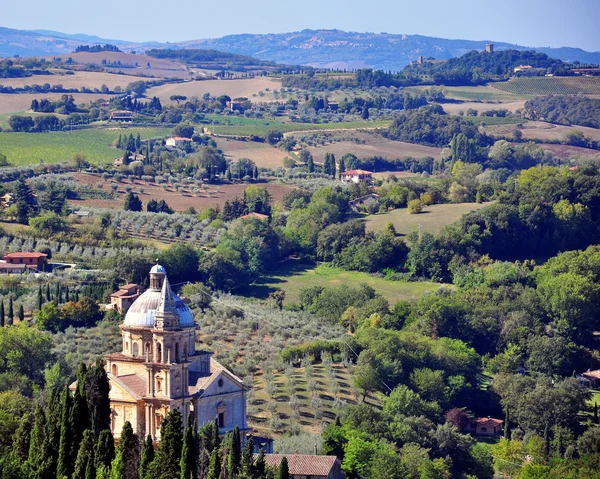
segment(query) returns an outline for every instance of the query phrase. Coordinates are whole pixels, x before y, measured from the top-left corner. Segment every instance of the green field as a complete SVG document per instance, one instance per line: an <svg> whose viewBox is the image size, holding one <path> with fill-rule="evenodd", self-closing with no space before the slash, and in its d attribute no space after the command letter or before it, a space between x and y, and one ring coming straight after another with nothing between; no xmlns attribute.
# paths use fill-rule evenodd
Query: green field
<svg viewBox="0 0 600 479"><path fill-rule="evenodd" d="M0 153L6 155L10 164L17 165L37 164L41 162L48 163L70 162L74 153L81 153L93 164L112 162L115 157L122 156L122 152L112 146L120 134L125 135L133 134L135 136L139 133L142 139L168 136L172 130L167 128L135 128L98 129L91 129L68 132L26 133L0 132Z"/></svg>
<svg viewBox="0 0 600 479"><path fill-rule="evenodd" d="M470 101L513 101L521 99L527 99L528 97L524 95L519 96L508 92L504 92L486 85L484 86L461 86L453 87L443 86L441 87L444 92L445 97L454 99ZM423 87L410 87L406 89L409 91L417 91L422 92L430 87ZM498 104L498 108L502 108L502 106Z"/></svg>
<svg viewBox="0 0 600 479"><path fill-rule="evenodd" d="M409 214L407 208L397 209L387 213L366 216L366 226L368 231L381 230L387 222L392 222L394 225L398 234L405 235L417 230L421 225L421 232L429 232L434 234L438 234L442 228L458 220L465 214L483 208L491 203L485 203L481 204L475 203L464 203L460 204L441 204L424 207L422 214Z"/></svg>
<svg viewBox="0 0 600 479"><path fill-rule="evenodd" d="M475 124L479 125L483 123L487 125L498 125L526 123L527 121L521 118L503 117L497 117L480 116L476 117L463 117L471 121Z"/></svg>
<svg viewBox="0 0 600 479"><path fill-rule="evenodd" d="M600 77L517 77L511 79L507 82L492 83L493 87L499 90L513 94L540 95L550 95L548 94L560 95L569 94L600 95Z"/></svg>
<svg viewBox="0 0 600 479"><path fill-rule="evenodd" d="M408 300L420 297L424 294L437 290L441 285L437 283L425 282L408 282L390 281L365 273L353 271L347 271L324 264L314 266L294 264L266 278L254 286L252 294L263 297L275 289L280 289L286 292L285 304L298 303L300 298L300 293L303 288L315 286L338 286L344 284L355 287L362 283L368 284L387 299L391 303L401 300Z"/></svg>
<svg viewBox="0 0 600 479"><path fill-rule="evenodd" d="M253 135L262 136L266 135L269 131L275 130L285 132L316 130L347 129L376 128L386 128L390 125L391 121L364 121L314 124L315 123L298 123L286 122L270 119L265 120L231 116L232 117L225 117L221 115L206 115L207 120L216 122L213 124L207 124L203 126L211 132L218 135L231 135L248 136Z"/></svg>

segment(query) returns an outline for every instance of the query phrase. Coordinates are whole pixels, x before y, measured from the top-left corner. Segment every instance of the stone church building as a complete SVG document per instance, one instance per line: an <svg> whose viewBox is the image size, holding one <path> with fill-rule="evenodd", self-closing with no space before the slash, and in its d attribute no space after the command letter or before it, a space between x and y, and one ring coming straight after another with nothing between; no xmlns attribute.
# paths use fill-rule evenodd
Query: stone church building
<svg viewBox="0 0 600 479"><path fill-rule="evenodd" d="M186 305L171 289L165 268L157 264L150 270L150 287L131 305L121 326L123 343L121 352L105 356L105 366L110 382L110 400L112 413L111 430L117 439L125 422L130 421L135 433L142 438L149 434L159 442L161 422L172 408L181 411L184 425L191 414L198 427L217 419L221 434L231 430L236 426L243 432L248 430L246 418L246 389L241 380L212 358L211 352L196 349L195 342L196 326L191 312Z"/></svg>

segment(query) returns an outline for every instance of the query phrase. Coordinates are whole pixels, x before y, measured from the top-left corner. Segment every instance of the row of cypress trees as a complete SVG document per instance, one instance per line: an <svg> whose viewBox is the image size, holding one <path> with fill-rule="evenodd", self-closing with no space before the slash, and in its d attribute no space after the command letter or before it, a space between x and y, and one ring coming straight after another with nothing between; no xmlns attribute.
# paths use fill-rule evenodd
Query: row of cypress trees
<svg viewBox="0 0 600 479"><path fill-rule="evenodd" d="M14 300L12 294L9 298L8 314L6 314L5 309L5 305L4 301L0 301L0 327L9 326L13 324L15 316L14 313ZM18 311L17 316L20 322L24 320L24 309L22 304L21 304Z"/></svg>

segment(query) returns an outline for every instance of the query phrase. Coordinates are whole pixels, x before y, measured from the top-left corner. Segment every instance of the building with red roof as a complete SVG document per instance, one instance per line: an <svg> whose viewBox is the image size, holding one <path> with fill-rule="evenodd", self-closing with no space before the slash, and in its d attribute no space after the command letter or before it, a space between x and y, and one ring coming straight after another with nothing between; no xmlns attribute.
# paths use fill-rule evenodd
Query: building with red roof
<svg viewBox="0 0 600 479"><path fill-rule="evenodd" d="M342 182L359 184L360 183L365 183L370 186L372 185L372 177L373 173L369 171L358 169L342 172L340 175L340 179Z"/></svg>
<svg viewBox="0 0 600 479"><path fill-rule="evenodd" d="M283 457L287 457L289 474L292 479L304 479L308 478L315 479L345 479L346 475L342 469L340 460L335 456L306 455L294 454L285 455L283 454L265 454L265 462L269 467L278 468Z"/></svg>

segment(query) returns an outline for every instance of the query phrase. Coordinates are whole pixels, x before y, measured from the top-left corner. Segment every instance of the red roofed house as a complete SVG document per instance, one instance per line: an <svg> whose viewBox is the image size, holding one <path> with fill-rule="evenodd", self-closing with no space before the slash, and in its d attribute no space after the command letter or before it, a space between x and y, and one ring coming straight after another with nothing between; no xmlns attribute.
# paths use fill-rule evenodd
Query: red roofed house
<svg viewBox="0 0 600 479"><path fill-rule="evenodd" d="M166 145L169 146L173 147L177 147L181 146L187 142L193 141L189 138L177 137L171 137L166 140Z"/></svg>
<svg viewBox="0 0 600 479"><path fill-rule="evenodd" d="M340 179L342 182L359 184L360 183L365 183L371 186L372 184L372 172L364 170L356 169L358 170L351 170L344 172L340 174Z"/></svg>
<svg viewBox="0 0 600 479"><path fill-rule="evenodd" d="M22 273L28 270L42 270L48 255L43 253L31 252L13 252L15 253L10 253L5 256L5 262L0 263L0 272L9 273Z"/></svg>
<svg viewBox="0 0 600 479"><path fill-rule="evenodd" d="M492 418L488 416L487 418L477 418L474 420L470 421L465 431L475 435L482 436L488 436L499 435L503 433L503 429L504 421L498 419Z"/></svg>
<svg viewBox="0 0 600 479"><path fill-rule="evenodd" d="M291 454L287 455L279 454L265 454L265 461L268 466L274 468L278 468L284 456L287 458L289 471L291 479L345 479L345 473L341 468L341 461L335 456L327 456L309 455Z"/></svg>
<svg viewBox="0 0 600 479"><path fill-rule="evenodd" d="M588 380L590 385L590 387L600 387L600 369L596 370L588 370L588 371L581 374L580 376Z"/></svg>
<svg viewBox="0 0 600 479"><path fill-rule="evenodd" d="M139 285L135 284L126 284L117 291L110 296L111 300L111 308L116 310L120 313L125 313L133 303L141 294L141 289Z"/></svg>
<svg viewBox="0 0 600 479"><path fill-rule="evenodd" d="M120 110L122 111L113 111L111 114L111 121L128 122L132 122L134 118L134 116L133 112L125 110Z"/></svg>
<svg viewBox="0 0 600 479"><path fill-rule="evenodd" d="M266 215L254 212L251 213L247 214L240 217L240 219L243 219L254 218L262 221L270 219L268 215Z"/></svg>

